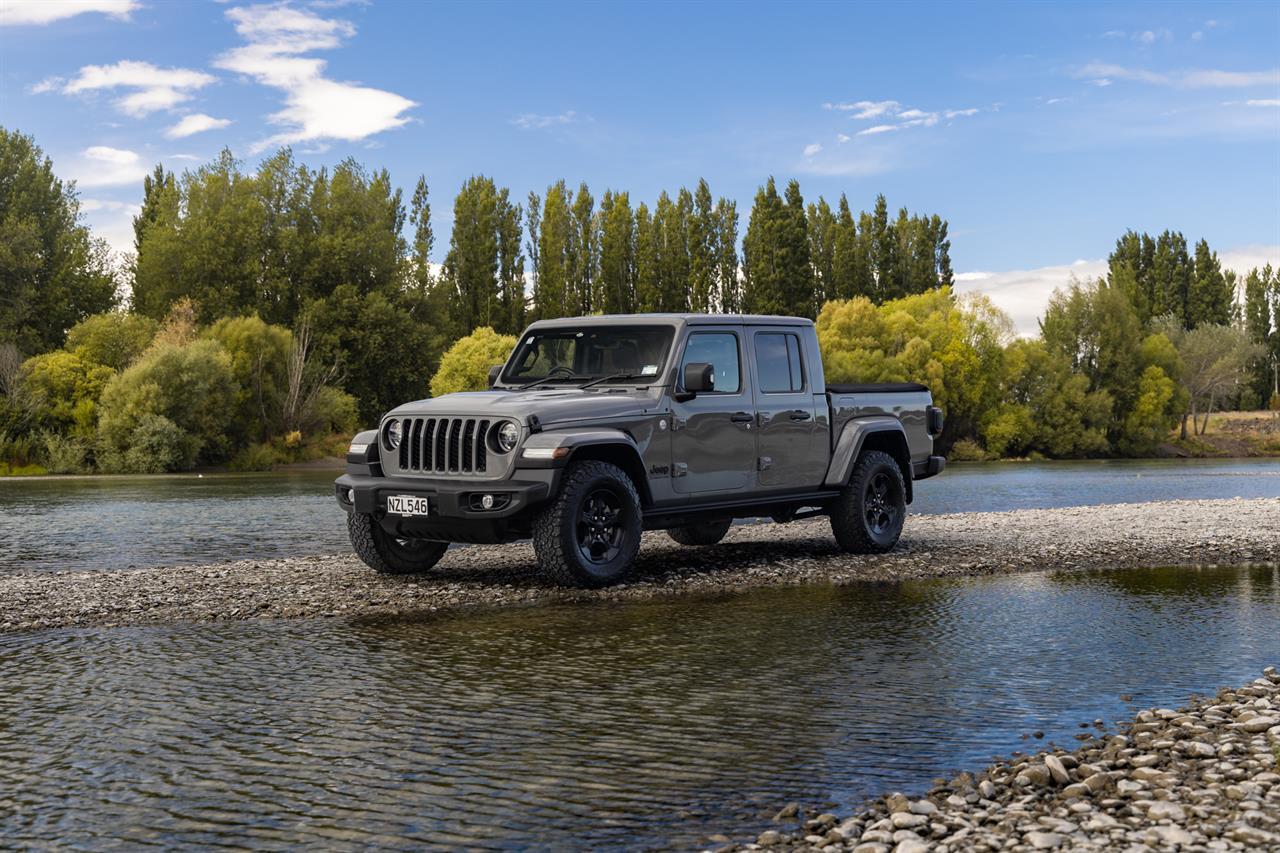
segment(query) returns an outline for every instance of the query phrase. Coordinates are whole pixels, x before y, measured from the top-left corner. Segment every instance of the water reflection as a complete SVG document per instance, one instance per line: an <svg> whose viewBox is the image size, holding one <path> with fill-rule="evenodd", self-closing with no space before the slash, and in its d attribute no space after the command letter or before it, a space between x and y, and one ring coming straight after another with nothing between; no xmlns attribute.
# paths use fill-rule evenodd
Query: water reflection
<svg viewBox="0 0 1280 853"><path fill-rule="evenodd" d="M1037 729L1066 744L1081 720L1114 719L1127 710L1122 693L1143 704L1169 704L1252 676L1280 656L1280 570L1259 568L1027 576L760 591L658 602L534 608L421 620L293 622L56 632L0 637L0 665L6 688L0 735L0 844L234 844L275 849L307 843L342 849L370 846L601 847L692 846L716 831L758 832L779 805L791 800L847 805L888 787L921 788L933 776L1026 746L1019 736Z"/></svg>

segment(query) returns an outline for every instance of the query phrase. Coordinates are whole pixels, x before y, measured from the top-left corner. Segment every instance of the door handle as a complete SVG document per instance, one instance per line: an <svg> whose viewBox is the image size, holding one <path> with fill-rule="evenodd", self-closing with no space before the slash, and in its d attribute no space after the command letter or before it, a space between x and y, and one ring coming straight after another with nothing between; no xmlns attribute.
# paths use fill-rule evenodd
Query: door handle
<svg viewBox="0 0 1280 853"><path fill-rule="evenodd" d="M737 412L730 417L732 423L749 423L753 422L755 417L753 414L745 412Z"/></svg>
<svg viewBox="0 0 1280 853"><path fill-rule="evenodd" d="M810 419L811 415L808 411L802 410L794 410L789 413L789 418L793 421L804 421Z"/></svg>

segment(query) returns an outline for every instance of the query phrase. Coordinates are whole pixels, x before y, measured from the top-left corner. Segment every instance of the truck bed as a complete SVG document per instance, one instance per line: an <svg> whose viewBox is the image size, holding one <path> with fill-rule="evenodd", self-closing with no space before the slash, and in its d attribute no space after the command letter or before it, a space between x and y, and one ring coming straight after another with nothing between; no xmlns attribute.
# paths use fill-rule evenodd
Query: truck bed
<svg viewBox="0 0 1280 853"><path fill-rule="evenodd" d="M907 435L909 447L922 449L912 454L912 461L917 462L928 457L933 442L928 433L926 409L933 402L927 386L916 383L878 383L874 384L833 384L825 386L830 413L832 450L847 422L855 418L886 414L899 418Z"/></svg>

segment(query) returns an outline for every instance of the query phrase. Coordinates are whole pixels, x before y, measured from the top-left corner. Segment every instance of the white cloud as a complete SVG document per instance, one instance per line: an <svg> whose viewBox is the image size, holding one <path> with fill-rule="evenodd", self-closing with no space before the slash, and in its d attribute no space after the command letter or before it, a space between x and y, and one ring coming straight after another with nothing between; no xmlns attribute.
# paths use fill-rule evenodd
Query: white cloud
<svg viewBox="0 0 1280 853"><path fill-rule="evenodd" d="M1280 107L1280 99L1251 99L1244 102L1246 105L1252 107Z"/></svg>
<svg viewBox="0 0 1280 853"><path fill-rule="evenodd" d="M1112 81L1107 78L1101 78L1090 81L1094 86L1101 88L1107 87L1112 85Z"/></svg>
<svg viewBox="0 0 1280 853"><path fill-rule="evenodd" d="M909 109L898 114L898 119L900 120L903 127L922 126L932 126L938 123L939 117L937 112L928 112L917 109Z"/></svg>
<svg viewBox="0 0 1280 853"><path fill-rule="evenodd" d="M72 167L72 175L79 187L100 187L124 185L141 182L143 178L149 171L143 164L141 157L133 151L105 146L92 146L83 151L80 158Z"/></svg>
<svg viewBox="0 0 1280 853"><path fill-rule="evenodd" d="M1023 336L1036 336L1039 331L1038 323L1054 290L1068 286L1072 276L1083 281L1107 275L1107 263L1105 259L1093 260L1078 260L1070 264L1043 267L1035 269L998 272L966 272L957 274L955 290L959 293L980 292L989 297L995 305L1010 315L1018 333ZM1221 252L1219 258L1223 268L1235 270L1242 275L1251 269L1268 263L1280 267L1280 245L1252 245Z"/></svg>
<svg viewBox="0 0 1280 853"><path fill-rule="evenodd" d="M185 116L176 124L166 129L164 135L169 139L184 138L199 133L228 126L233 122L228 119L220 119L201 113L196 113Z"/></svg>
<svg viewBox="0 0 1280 853"><path fill-rule="evenodd" d="M966 109L954 109L944 111L944 118L951 119L958 117L966 117L975 115L979 112L979 108L968 108Z"/></svg>
<svg viewBox="0 0 1280 853"><path fill-rule="evenodd" d="M892 125L876 125L857 132L857 136L875 135L898 130L900 126Z"/></svg>
<svg viewBox="0 0 1280 853"><path fill-rule="evenodd" d="M1200 41L1203 37L1203 33L1200 31L1194 31L1191 35L1191 39L1194 41Z"/></svg>
<svg viewBox="0 0 1280 853"><path fill-rule="evenodd" d="M392 92L324 77L325 61L304 54L339 47L343 39L355 35L355 27L348 21L323 18L309 11L278 3L232 8L225 13L247 45L223 53L215 61L215 66L251 77L261 84L284 91L284 108L267 119L282 128L281 132L252 146L254 152L276 145L337 139L355 141L407 124L411 119L403 114L417 104Z"/></svg>
<svg viewBox="0 0 1280 853"><path fill-rule="evenodd" d="M823 150L823 146L819 143L812 143L804 147L803 153L805 157L812 157L819 153Z"/></svg>
<svg viewBox="0 0 1280 853"><path fill-rule="evenodd" d="M1102 34L1102 38L1115 39L1123 39L1127 35L1125 31L1117 30L1109 30Z"/></svg>
<svg viewBox="0 0 1280 853"><path fill-rule="evenodd" d="M130 13L141 6L139 0L4 0L0 5L0 26L44 25L86 13L103 13L119 19L127 19Z"/></svg>
<svg viewBox="0 0 1280 853"><path fill-rule="evenodd" d="M136 117L141 117L158 110L171 109L190 99L193 92L214 82L217 78L203 72L180 68L160 68L149 63L125 60L111 65L93 65L82 67L75 77L61 85L61 92L70 95L106 90L124 89L131 91L114 103L121 112ZM40 82L33 90L48 91L60 84L52 79Z"/></svg>
<svg viewBox="0 0 1280 853"><path fill-rule="evenodd" d="M837 141L842 144L850 141L852 137L846 134L842 133L837 133Z"/></svg>
<svg viewBox="0 0 1280 853"><path fill-rule="evenodd" d="M1147 30L1139 32L1135 32L1132 37L1134 41L1147 45L1154 44L1157 40L1166 41L1170 41L1174 38L1171 31L1167 29L1160 29L1158 30Z"/></svg>
<svg viewBox="0 0 1280 853"><path fill-rule="evenodd" d="M554 126L566 125L577 122L579 118L575 111L569 110L560 114L550 115L531 113L524 113L511 120L511 124L524 129L543 129Z"/></svg>
<svg viewBox="0 0 1280 853"><path fill-rule="evenodd" d="M1091 79L1095 85L1110 85L1112 80L1119 79L1158 85L1169 85L1190 88L1237 88L1255 86L1280 85L1280 69L1253 71L1230 71L1211 69L1187 70L1168 72L1155 72L1145 69L1126 67L1111 63L1093 62L1073 71L1073 77Z"/></svg>
<svg viewBox="0 0 1280 853"><path fill-rule="evenodd" d="M823 105L824 109L830 110L854 112L853 119L864 120L896 113L900 105L897 101L886 100L884 101L863 101L834 103L828 102Z"/></svg>

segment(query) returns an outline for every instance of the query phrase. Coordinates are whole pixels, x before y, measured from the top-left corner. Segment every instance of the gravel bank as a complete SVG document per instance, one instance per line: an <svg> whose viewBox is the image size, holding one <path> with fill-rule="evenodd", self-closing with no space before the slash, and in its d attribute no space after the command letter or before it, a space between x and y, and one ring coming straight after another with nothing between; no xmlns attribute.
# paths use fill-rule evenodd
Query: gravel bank
<svg viewBox="0 0 1280 853"><path fill-rule="evenodd" d="M949 853L953 851L1120 850L1280 850L1280 674L1269 666L1258 680L1178 710L1144 710L1118 734L1100 735L1073 752L1056 751L998 762L976 776L966 773L931 789L925 797L914 802L898 792L876 800L863 811L843 821L829 813L806 819L796 805L786 807L776 820L802 823L798 829L764 831L754 843L724 846L723 851L771 848L853 850L862 853Z"/></svg>
<svg viewBox="0 0 1280 853"><path fill-rule="evenodd" d="M910 517L899 549L885 556L852 556L837 551L827 520L735 526L721 545L703 549L678 547L662 533L647 533L633 582L601 591L558 590L538 575L532 549L527 543L454 549L428 575L400 578L380 577L347 554L107 572L29 572L0 576L0 632L71 626L102 626L194 621L375 615L554 601L637 599L684 592L730 590L758 586L898 580L927 577L1039 570L1280 562L1280 503L1279 499L1182 501L1057 509Z"/></svg>

